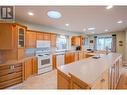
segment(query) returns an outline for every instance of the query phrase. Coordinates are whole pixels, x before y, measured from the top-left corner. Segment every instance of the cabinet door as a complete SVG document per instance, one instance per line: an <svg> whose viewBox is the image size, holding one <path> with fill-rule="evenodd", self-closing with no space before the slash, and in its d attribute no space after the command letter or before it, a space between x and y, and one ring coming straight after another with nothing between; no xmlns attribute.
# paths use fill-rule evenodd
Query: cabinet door
<svg viewBox="0 0 127 95"><path fill-rule="evenodd" d="M0 49L13 49L13 45L14 47L13 42L14 42L13 35L13 26L11 24L1 23L0 24Z"/></svg>
<svg viewBox="0 0 127 95"><path fill-rule="evenodd" d="M36 32L27 31L26 34L26 48L35 48L36 46Z"/></svg>
<svg viewBox="0 0 127 95"><path fill-rule="evenodd" d="M33 60L29 59L25 61L24 66L24 78L25 80L32 75L32 61Z"/></svg>
<svg viewBox="0 0 127 95"><path fill-rule="evenodd" d="M44 33L44 40L46 40L50 41L50 33Z"/></svg>
<svg viewBox="0 0 127 95"><path fill-rule="evenodd" d="M18 59L18 60L23 59L25 54L25 52L24 48L18 48L18 57L17 55Z"/></svg>
<svg viewBox="0 0 127 95"><path fill-rule="evenodd" d="M56 47L56 34L51 34L51 47Z"/></svg>
<svg viewBox="0 0 127 95"><path fill-rule="evenodd" d="M39 32L37 32L37 40L44 40L44 37L43 33Z"/></svg>
<svg viewBox="0 0 127 95"><path fill-rule="evenodd" d="M32 61L32 74L37 74L38 70L37 58L33 58Z"/></svg>
<svg viewBox="0 0 127 95"><path fill-rule="evenodd" d="M56 55L52 55L52 63L53 69L56 69L57 67L56 59Z"/></svg>
<svg viewBox="0 0 127 95"><path fill-rule="evenodd" d="M82 60L83 58L83 52L79 52L79 60Z"/></svg>
<svg viewBox="0 0 127 95"><path fill-rule="evenodd" d="M25 46L25 33L26 29L24 27L18 26L18 48L24 48Z"/></svg>
<svg viewBox="0 0 127 95"><path fill-rule="evenodd" d="M75 52L75 61L78 61L79 59L79 53L77 52Z"/></svg>
<svg viewBox="0 0 127 95"><path fill-rule="evenodd" d="M65 59L64 57L65 61L65 65L66 64L70 63L70 53L65 53Z"/></svg>

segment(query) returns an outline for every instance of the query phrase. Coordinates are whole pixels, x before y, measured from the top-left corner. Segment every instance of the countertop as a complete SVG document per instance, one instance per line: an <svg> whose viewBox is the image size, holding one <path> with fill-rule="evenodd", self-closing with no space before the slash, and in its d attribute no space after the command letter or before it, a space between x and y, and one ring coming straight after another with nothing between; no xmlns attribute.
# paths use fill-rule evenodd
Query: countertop
<svg viewBox="0 0 127 95"><path fill-rule="evenodd" d="M70 64L64 65L60 67L58 67L59 70L68 75L70 74L68 73L70 73L76 77L83 81L89 85L90 85L98 78L110 67L111 67L111 66L118 58L122 56L121 54L115 53L111 53L107 55L103 54L99 55L102 57L98 59L89 58L79 61L74 62Z"/></svg>

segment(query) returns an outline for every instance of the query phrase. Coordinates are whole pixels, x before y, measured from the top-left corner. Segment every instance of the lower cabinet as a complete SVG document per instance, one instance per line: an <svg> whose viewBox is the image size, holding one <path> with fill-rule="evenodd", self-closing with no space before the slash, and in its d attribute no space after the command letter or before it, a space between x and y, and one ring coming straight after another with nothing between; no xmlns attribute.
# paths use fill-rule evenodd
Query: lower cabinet
<svg viewBox="0 0 127 95"><path fill-rule="evenodd" d="M73 52L67 52L69 53L65 53L64 60L65 60L65 64L67 64L71 63L75 61L75 53Z"/></svg>
<svg viewBox="0 0 127 95"><path fill-rule="evenodd" d="M24 71L23 69L24 73L24 80L25 80L31 76L31 75L36 74L37 74L37 63L36 58L32 58L25 60L24 65Z"/></svg>
<svg viewBox="0 0 127 95"><path fill-rule="evenodd" d="M0 65L0 89L3 89L8 87L22 82L23 80L23 71L22 67L23 63L15 63L13 64L8 64Z"/></svg>
<svg viewBox="0 0 127 95"><path fill-rule="evenodd" d="M91 89L109 89L109 71L108 70L104 72L96 81L92 84Z"/></svg>

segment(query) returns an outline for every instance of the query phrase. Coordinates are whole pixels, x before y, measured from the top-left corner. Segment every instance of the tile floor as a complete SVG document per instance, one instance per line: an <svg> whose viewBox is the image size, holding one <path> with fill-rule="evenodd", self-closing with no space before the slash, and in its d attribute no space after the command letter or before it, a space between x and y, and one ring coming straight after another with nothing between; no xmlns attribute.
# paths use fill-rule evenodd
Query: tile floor
<svg viewBox="0 0 127 95"><path fill-rule="evenodd" d="M57 89L57 71L55 70L52 71L38 76L33 76L27 79L27 80L20 84L7 88L8 89ZM127 89L127 67L123 68L122 67L121 72L122 74L118 85L117 89Z"/></svg>

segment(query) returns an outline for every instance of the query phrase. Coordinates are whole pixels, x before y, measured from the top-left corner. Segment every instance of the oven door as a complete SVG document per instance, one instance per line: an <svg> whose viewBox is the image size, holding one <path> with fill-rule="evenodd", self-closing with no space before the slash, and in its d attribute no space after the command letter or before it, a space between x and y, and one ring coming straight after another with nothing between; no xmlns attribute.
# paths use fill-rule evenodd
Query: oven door
<svg viewBox="0 0 127 95"><path fill-rule="evenodd" d="M44 68L50 66L51 66L51 61L50 57L46 57L48 58L38 58L38 68Z"/></svg>

